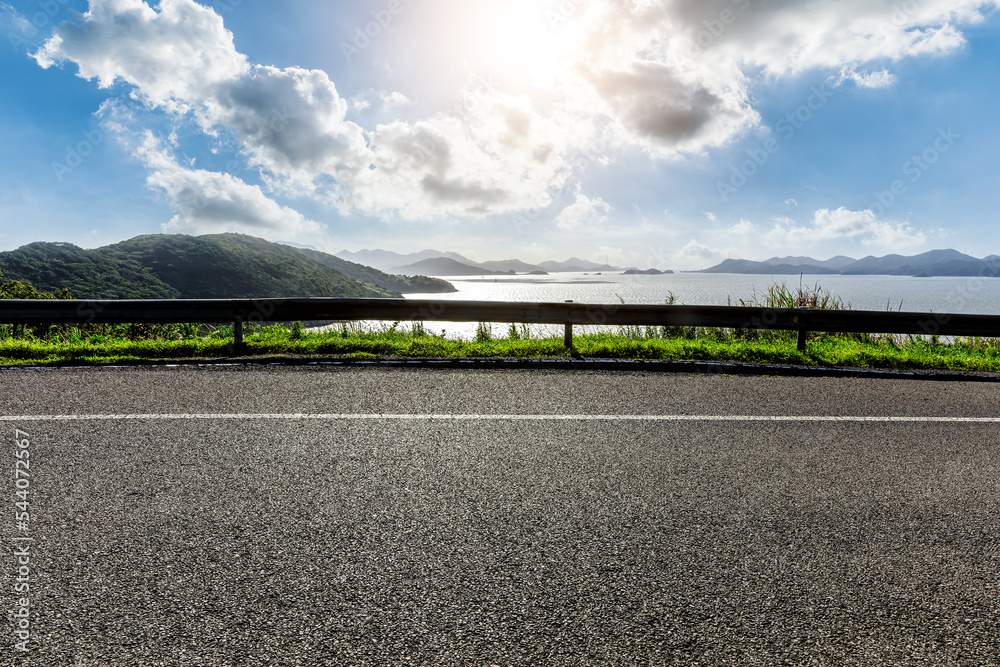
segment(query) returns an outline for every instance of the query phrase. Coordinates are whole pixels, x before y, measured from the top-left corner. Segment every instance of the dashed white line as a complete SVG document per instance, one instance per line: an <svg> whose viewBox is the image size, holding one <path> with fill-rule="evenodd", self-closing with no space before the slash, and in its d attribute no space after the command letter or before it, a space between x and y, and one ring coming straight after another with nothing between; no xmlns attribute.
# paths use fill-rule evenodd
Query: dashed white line
<svg viewBox="0 0 1000 667"><path fill-rule="evenodd" d="M146 414L37 415L0 416L0 422L83 422L128 420L135 421L228 420L252 420L373 421L552 421L659 422L805 422L880 423L951 423L1000 424L1000 417L886 416L788 415L627 415L495 414L434 414L288 413L214 413L160 414Z"/></svg>

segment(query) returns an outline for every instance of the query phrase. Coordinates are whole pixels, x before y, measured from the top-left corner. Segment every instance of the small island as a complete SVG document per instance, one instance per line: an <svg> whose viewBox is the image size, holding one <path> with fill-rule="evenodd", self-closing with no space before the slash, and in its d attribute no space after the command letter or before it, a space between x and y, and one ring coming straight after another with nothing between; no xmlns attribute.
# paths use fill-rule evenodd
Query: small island
<svg viewBox="0 0 1000 667"><path fill-rule="evenodd" d="M671 270L661 271L654 268L643 270L635 268L631 268L624 271L622 275L666 275L675 273Z"/></svg>

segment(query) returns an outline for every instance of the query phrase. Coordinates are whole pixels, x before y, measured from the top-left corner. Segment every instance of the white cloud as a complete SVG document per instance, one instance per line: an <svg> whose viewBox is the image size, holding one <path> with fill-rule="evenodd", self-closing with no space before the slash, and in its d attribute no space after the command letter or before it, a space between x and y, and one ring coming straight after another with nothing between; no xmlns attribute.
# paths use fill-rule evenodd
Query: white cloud
<svg viewBox="0 0 1000 667"><path fill-rule="evenodd" d="M792 3L745 3L745 9L736 13L735 19L704 52L717 52L763 68L772 75L795 74L811 69L839 69L847 65L884 60L894 61L908 57L946 53L964 45L964 39L956 25L981 22L983 10L998 6L995 0L922 0L910 3L896 0L844 0L834 3L816 0ZM699 19L711 21L734 4L731 0L708 0L672 6L674 18L683 17L687 30L705 29Z"/></svg>
<svg viewBox="0 0 1000 667"><path fill-rule="evenodd" d="M575 25L581 49L570 52L579 79L562 83L575 91L571 96L612 119L624 139L660 156L694 153L725 144L761 122L751 100L749 74L773 78L815 70L834 71L866 88L891 86L896 78L887 70L861 72L858 65L952 52L966 43L957 25L981 22L983 10L998 6L997 0L925 0L908 4L892 0L861 0L764 3L741 0L708 0L679 2L591 0Z"/></svg>
<svg viewBox="0 0 1000 667"><path fill-rule="evenodd" d="M380 99L385 107L403 107L411 105L412 101L405 95L395 91L390 92L384 92L380 93Z"/></svg>
<svg viewBox="0 0 1000 667"><path fill-rule="evenodd" d="M372 108L372 101L362 96L357 96L350 99L349 104L352 111L366 111Z"/></svg>
<svg viewBox="0 0 1000 667"><path fill-rule="evenodd" d="M711 212L704 212L704 215L712 222L717 222L717 218L715 214Z"/></svg>
<svg viewBox="0 0 1000 667"><path fill-rule="evenodd" d="M727 229L727 233L733 236L748 237L756 232L756 227L750 222L742 218L737 224L733 225Z"/></svg>
<svg viewBox="0 0 1000 667"><path fill-rule="evenodd" d="M206 118L214 124L230 128L238 134L251 163L294 186L309 190L320 175L329 175L339 181L348 181L370 164L372 156L361 128L346 119L347 104L324 71L295 68L254 67L245 75L217 87L213 97L205 100Z"/></svg>
<svg viewBox="0 0 1000 667"><path fill-rule="evenodd" d="M379 125L369 136L374 155L371 168L356 174L352 182L345 184L345 207L388 218L396 212L406 219L434 219L445 215L479 218L494 214L531 209L543 210L552 203L550 191L564 184L570 172L565 165L564 149L555 143L564 131L539 115L523 100L495 96L482 102L475 111L475 121L442 114L414 124L400 121Z"/></svg>
<svg viewBox="0 0 1000 667"><path fill-rule="evenodd" d="M19 13L16 9L6 2L0 2L0 27L9 27L15 30L8 34L8 41L15 50L19 50L19 45L28 43L26 38L37 33L37 29L26 16Z"/></svg>
<svg viewBox="0 0 1000 667"><path fill-rule="evenodd" d="M878 222L869 230L869 234L861 239L862 245L897 251L917 249L925 245L927 241L926 233L916 230L906 223L900 223Z"/></svg>
<svg viewBox="0 0 1000 667"><path fill-rule="evenodd" d="M34 56L43 68L66 61L76 62L81 78L97 78L100 87L109 87L118 79L135 86L133 95L149 107L159 107L178 114L191 111L205 130L213 134L220 128L236 132L252 164L305 188L320 173L342 178L368 164L368 151L362 129L344 118L348 107L324 71L254 66L234 48L233 37L216 11L189 0L162 0L155 10L140 0L93 0L81 23L64 23Z"/></svg>
<svg viewBox="0 0 1000 667"><path fill-rule="evenodd" d="M539 262L548 260L553 253L553 249L545 244L536 243L532 243L526 246L521 249L523 260L529 262Z"/></svg>
<svg viewBox="0 0 1000 667"><path fill-rule="evenodd" d="M854 82L858 87L876 89L889 87L896 83L897 79L896 76L890 73L884 68L878 71L869 73L869 71L859 72L854 66L843 68L833 85L838 86L849 80Z"/></svg>
<svg viewBox="0 0 1000 667"><path fill-rule="evenodd" d="M693 239L676 253L675 258L680 268L685 269L702 268L721 260L723 253L719 250L703 244Z"/></svg>
<svg viewBox="0 0 1000 667"><path fill-rule="evenodd" d="M150 171L147 180L147 185L166 194L178 212L169 222L163 225L163 231L173 233L200 234L226 232L240 232L277 240L308 240L320 237L324 229L317 223L307 219L299 213L268 198L258 186L251 185L229 174L196 169L189 169L179 165L151 134L147 134L135 154Z"/></svg>
<svg viewBox="0 0 1000 667"><path fill-rule="evenodd" d="M768 237L773 241L783 242L796 247L811 247L818 242L836 240L857 240L863 245L898 250L918 248L926 243L927 237L923 232L913 229L908 223L882 221L870 210L854 211L841 207L835 210L822 209L815 211L811 226L796 226L792 220L785 218L776 219L776 223Z"/></svg>
<svg viewBox="0 0 1000 667"><path fill-rule="evenodd" d="M298 195L310 195L347 213L357 211L386 218L427 219L450 215L475 218L534 207L544 208L552 201L548 191L562 186L570 171L565 160L565 150L580 139L572 130L537 114L528 100L494 91L481 92L466 114L439 115L413 124L401 121L383 124L368 132L346 118L348 104L324 71L249 65L235 47L218 14L190 0L163 0L156 11L139 0L95 0L80 24L65 23L35 56L44 68L63 61L76 62L83 78L97 77L102 87L121 79L135 86L134 96L148 106L179 114L191 112L207 133L233 132L250 164L261 171L270 187ZM398 107L409 102L403 94L390 92L380 95L386 107Z"/></svg>
<svg viewBox="0 0 1000 667"><path fill-rule="evenodd" d="M621 248L604 245L600 245L596 250L592 261L602 262L619 266L628 264L629 255Z"/></svg>
<svg viewBox="0 0 1000 667"><path fill-rule="evenodd" d="M347 200L347 207L375 215L391 216L397 210L405 219L429 219L449 214L479 217L504 210L508 195L497 169L483 155L479 147L468 134L463 124L453 119L439 118L414 124L399 122L378 126L371 136L378 158L368 172L357 174Z"/></svg>
<svg viewBox="0 0 1000 667"><path fill-rule="evenodd" d="M349 108L353 111L375 111L396 112L405 107L413 105L413 101L402 92L394 91L369 89L352 97L348 101Z"/></svg>
<svg viewBox="0 0 1000 667"><path fill-rule="evenodd" d="M419 108L400 92L382 91L376 100L362 96L346 101L325 72L294 67L282 68L252 64L236 47L218 12L193 0L160 0L155 9L141 0L93 0L79 22L62 23L34 56L41 67L75 62L81 76L109 89L117 80L129 84L136 104L168 112L177 126L193 118L205 133L235 142L239 151L272 190L309 196L346 214L358 212L387 219L426 220L444 217L473 218L546 208L574 174L605 160L613 149L641 148L657 159L698 153L727 144L761 122L750 91L757 81L817 70L867 88L890 86L896 78L886 68L871 73L862 66L951 52L966 44L959 26L981 22L984 10L1000 5L1000 0L860 0L763 3L746 0L590 0L559 28L558 68L545 67L544 88L507 90L487 84L466 92L462 107L414 121L398 117ZM610 211L609 203L581 196L556 218L564 230L592 222ZM862 239L918 239L908 226L874 221ZM381 102L382 123L366 128L346 118L349 109L372 112L372 102ZM229 187L204 175L199 182L219 192ZM451 26L490 32L494 25ZM464 41L475 44L477 35L458 31ZM594 153L584 150L597 139L603 147ZM500 17L508 6L492 0ZM523 30L522 22L511 21L512 30ZM534 12L538 4L520 3Z"/></svg>
<svg viewBox="0 0 1000 667"><path fill-rule="evenodd" d="M638 60L616 69L595 69L586 77L593 91L603 104L599 106L615 123L626 140L644 147L654 155L668 156L682 152L699 152L706 147L722 145L760 121L759 114L748 104L748 84L738 69L732 66L723 84L722 78L700 80L687 75L685 71L660 62Z"/></svg>
<svg viewBox="0 0 1000 667"><path fill-rule="evenodd" d="M564 209L556 216L555 221L558 228L566 230L572 230L583 226L602 222L611 210L611 206L600 197L591 199L578 190L575 202Z"/></svg>
<svg viewBox="0 0 1000 667"><path fill-rule="evenodd" d="M222 17L212 9L188 0L161 0L155 10L141 0L91 0L81 23L65 22L34 56L43 69L68 60L77 64L81 78L97 78L100 88L110 88L118 78L136 87L136 94L151 105L186 111L189 104L212 97L215 87L237 79L249 70L247 58L235 50L232 33L225 29Z"/></svg>

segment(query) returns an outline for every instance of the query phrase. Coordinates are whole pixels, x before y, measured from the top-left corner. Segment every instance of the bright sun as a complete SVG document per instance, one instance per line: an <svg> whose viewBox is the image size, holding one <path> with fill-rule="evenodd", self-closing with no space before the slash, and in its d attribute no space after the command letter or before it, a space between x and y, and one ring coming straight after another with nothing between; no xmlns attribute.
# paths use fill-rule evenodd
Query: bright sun
<svg viewBox="0 0 1000 667"><path fill-rule="evenodd" d="M545 84L558 76L567 53L566 37L539 3L526 0L466 0L462 5L453 5L444 22L445 38L456 55L475 70L523 83Z"/></svg>

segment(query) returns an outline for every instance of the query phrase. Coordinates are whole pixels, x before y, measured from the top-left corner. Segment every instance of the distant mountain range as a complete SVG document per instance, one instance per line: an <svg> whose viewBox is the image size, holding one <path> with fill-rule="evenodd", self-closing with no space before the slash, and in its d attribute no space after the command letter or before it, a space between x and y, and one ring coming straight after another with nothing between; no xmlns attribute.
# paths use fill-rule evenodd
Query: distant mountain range
<svg viewBox="0 0 1000 667"><path fill-rule="evenodd" d="M348 261L385 271L398 267L415 263L424 260L442 257L446 257L460 263L467 264L476 264L470 260L457 253L428 250L406 254L376 249L372 250L365 250L355 252L343 251L335 254L336 256Z"/></svg>
<svg viewBox="0 0 1000 667"><path fill-rule="evenodd" d="M358 281L375 285L384 289L396 291L404 294L409 293L445 293L457 291L451 283L437 278L428 277L428 273L421 273L397 275L391 275L370 267L345 260L339 257L308 248L297 249L307 257Z"/></svg>
<svg viewBox="0 0 1000 667"><path fill-rule="evenodd" d="M32 243L12 251L0 252L0 269L6 279L30 283L41 291L57 293L65 288L77 299L125 299L335 297L372 298L400 297L403 292L452 292L456 289L448 282L434 278L394 276L314 250L293 247L239 234L220 234L195 237L183 235L146 235L96 249L84 249L69 243Z"/></svg>
<svg viewBox="0 0 1000 667"><path fill-rule="evenodd" d="M461 276L486 275L507 275L508 271L491 270L463 263L447 257L435 257L421 260L412 264L391 268L393 272L403 275Z"/></svg>
<svg viewBox="0 0 1000 667"><path fill-rule="evenodd" d="M905 256L893 254L882 257L869 256L858 260L849 257L839 256L823 261L807 257L777 257L762 261L728 259L717 265L701 271L705 273L719 273L789 275L807 274L816 275L893 275L918 277L955 276L1000 277L1000 256L994 255L979 259L951 249L930 251L914 256Z"/></svg>
<svg viewBox="0 0 1000 667"><path fill-rule="evenodd" d="M494 275L518 273L609 271L620 271L619 267L597 263L573 257L563 262L547 261L535 265L515 259L480 262L471 260L457 253L428 250L407 254L403 254L377 249L354 252L344 251L337 253L337 257L392 273L406 275L455 276L484 275Z"/></svg>

